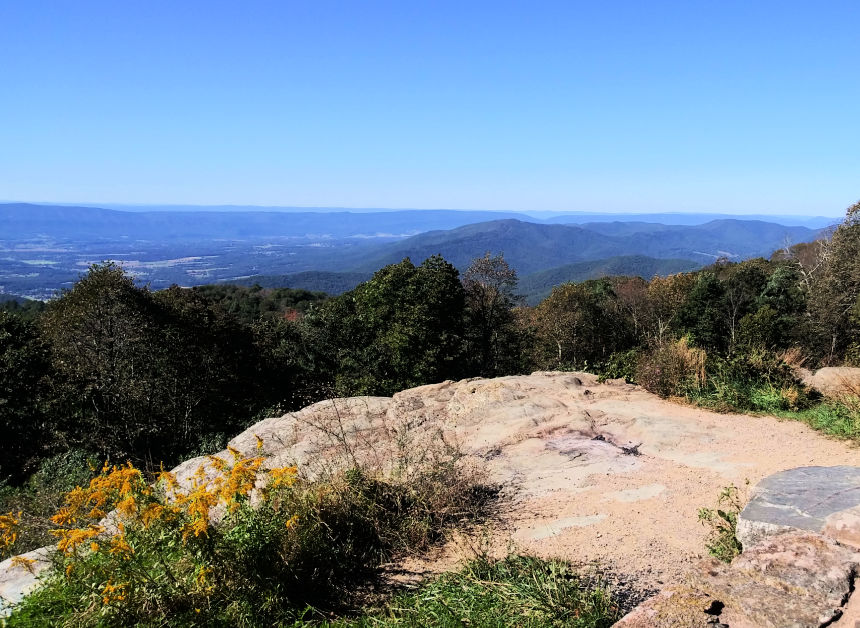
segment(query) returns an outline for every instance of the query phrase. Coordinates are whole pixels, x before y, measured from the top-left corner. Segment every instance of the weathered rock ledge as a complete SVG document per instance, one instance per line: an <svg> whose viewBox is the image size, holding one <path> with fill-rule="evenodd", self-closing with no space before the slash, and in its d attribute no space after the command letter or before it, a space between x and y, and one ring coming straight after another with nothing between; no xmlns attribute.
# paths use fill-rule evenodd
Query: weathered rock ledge
<svg viewBox="0 0 860 628"><path fill-rule="evenodd" d="M856 516L860 497L860 468L847 466L827 467L818 466L792 469L767 477L756 487L754 495L739 517L738 534L745 550L728 565L712 559L700 562L688 573L681 584L666 589L641 605L616 624L620 628L726 626L731 628L853 626L860 618L860 598L854 595L855 581L860 565L860 519Z"/></svg>

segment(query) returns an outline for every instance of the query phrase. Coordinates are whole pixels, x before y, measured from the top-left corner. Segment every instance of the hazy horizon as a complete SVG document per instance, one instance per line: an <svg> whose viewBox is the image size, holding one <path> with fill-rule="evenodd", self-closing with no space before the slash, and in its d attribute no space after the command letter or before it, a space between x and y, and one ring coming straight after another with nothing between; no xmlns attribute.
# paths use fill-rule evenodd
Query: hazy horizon
<svg viewBox="0 0 860 628"><path fill-rule="evenodd" d="M45 201L0 199L0 204L26 204L50 206L88 207L126 211L198 211L237 212L250 211L328 213L337 212L366 213L381 212L426 211L491 212L510 214L524 214L537 217L592 215L596 214L611 215L719 215L737 216L742 219L751 216L806 218L839 218L844 216L844 208L829 212L809 213L765 212L757 210L745 212L714 211L654 210L551 210L529 209L500 209L481 207L472 208L460 207L370 207L324 206L226 204L125 203L113 202L73 201Z"/></svg>

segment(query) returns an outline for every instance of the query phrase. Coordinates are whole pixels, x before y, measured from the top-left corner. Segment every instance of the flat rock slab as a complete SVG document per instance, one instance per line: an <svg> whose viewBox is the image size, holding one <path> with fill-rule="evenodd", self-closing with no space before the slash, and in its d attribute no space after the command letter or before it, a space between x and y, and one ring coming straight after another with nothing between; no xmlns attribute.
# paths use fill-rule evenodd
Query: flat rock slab
<svg viewBox="0 0 860 628"><path fill-rule="evenodd" d="M737 537L745 547L752 546L774 534L791 530L801 530L824 534L841 542L860 548L860 467L850 466L811 466L786 470L764 478L755 488L753 497L738 517Z"/></svg>
<svg viewBox="0 0 860 628"><path fill-rule="evenodd" d="M639 388L618 382L602 382L588 373L540 372L531 375L443 382L402 391L389 398L371 397L326 400L283 416L266 418L229 442L244 456L266 455L270 466L298 465L302 475L309 478L360 463L381 474L399 470L415 453L426 459L454 447L467 456L462 463L480 468L488 483L502 486L498 521L490 538L492 551L504 557L512 542L524 552L586 564L598 563L608 571L630 576L650 591L679 580L702 556L707 530L698 522L698 509L712 504L724 486L759 480L799 465L860 465L860 448L816 433L804 423L763 416L720 414L663 400ZM473 554L468 545L450 542L442 552L411 563L411 570L428 573L454 569ZM180 481L188 482L202 463L210 464L206 457L189 460L174 469ZM831 516L828 525L860 530L852 521L860 512L843 510L841 523ZM9 574L17 582L7 590L22 591L30 574L19 567ZM230 463L234 455L225 450L215 455ZM703 594L696 594L696 609Z"/></svg>

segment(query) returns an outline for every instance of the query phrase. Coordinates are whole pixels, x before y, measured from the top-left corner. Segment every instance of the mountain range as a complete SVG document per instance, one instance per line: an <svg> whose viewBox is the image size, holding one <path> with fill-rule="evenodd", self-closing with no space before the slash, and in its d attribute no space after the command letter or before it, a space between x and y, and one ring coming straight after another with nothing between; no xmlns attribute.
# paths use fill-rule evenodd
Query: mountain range
<svg viewBox="0 0 860 628"><path fill-rule="evenodd" d="M519 274L530 298L547 291L551 284L609 274L639 274L646 277L694 268L721 258L736 260L768 255L784 245L819 238L820 228L737 218L704 219L705 215L687 215L683 219L696 224L666 224L647 220L647 215L619 222L616 215L551 216L543 220L524 213L481 211L427 210L368 212L247 211L124 211L96 207L54 206L15 203L0 205L0 292L45 299L59 289L70 286L90 264L111 260L121 264L131 275L155 288L218 282L277 284L336 293L350 288L381 267L408 257L416 263L438 253L462 270L485 252L500 253ZM584 216L590 220L582 222L555 222Z"/></svg>

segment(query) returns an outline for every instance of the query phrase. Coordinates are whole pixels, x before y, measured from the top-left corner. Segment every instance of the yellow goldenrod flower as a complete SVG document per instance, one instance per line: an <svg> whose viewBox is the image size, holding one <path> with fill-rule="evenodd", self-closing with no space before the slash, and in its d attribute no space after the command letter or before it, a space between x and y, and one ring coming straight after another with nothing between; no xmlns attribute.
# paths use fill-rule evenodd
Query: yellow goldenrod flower
<svg viewBox="0 0 860 628"><path fill-rule="evenodd" d="M216 471L221 472L227 467L227 463L222 459L214 455L210 455L206 457L212 464L212 465Z"/></svg>
<svg viewBox="0 0 860 628"><path fill-rule="evenodd" d="M113 585L110 579L104 586L102 590L102 599L104 606L116 601L123 601L125 598L125 591L126 585L124 584Z"/></svg>
<svg viewBox="0 0 860 628"><path fill-rule="evenodd" d="M153 521L160 519L165 509L161 504L155 503L149 503L140 514L140 518L145 527L149 527Z"/></svg>
<svg viewBox="0 0 860 628"><path fill-rule="evenodd" d="M72 515L71 510L67 507L63 507L54 515L50 519L53 523L60 526L64 526L75 522L75 519Z"/></svg>
<svg viewBox="0 0 860 628"><path fill-rule="evenodd" d="M5 515L0 515L0 553L4 552L10 549L17 539L17 527L20 522L21 512L18 512L16 517L12 511Z"/></svg>
<svg viewBox="0 0 860 628"><path fill-rule="evenodd" d="M162 465L161 471L157 475L156 482L164 482L166 486L167 490L174 491L178 486L178 482L176 478L175 474L164 470Z"/></svg>
<svg viewBox="0 0 860 628"><path fill-rule="evenodd" d="M290 467L274 468L269 471L270 479L269 488L274 489L286 486L290 486L295 483L297 476L297 469L294 465Z"/></svg>
<svg viewBox="0 0 860 628"><path fill-rule="evenodd" d="M138 513L138 509L137 504L133 495L128 494L124 499L117 503L116 508L119 513L127 518L130 518Z"/></svg>
<svg viewBox="0 0 860 628"><path fill-rule="evenodd" d="M75 529L65 529L51 530L50 533L60 539L57 544L57 549L66 554L70 554L74 553L78 546L103 533L105 529L101 526L92 525L87 528Z"/></svg>
<svg viewBox="0 0 860 628"><path fill-rule="evenodd" d="M119 556L125 560L130 560L134 552L133 548L129 545L123 533L115 536L111 539L109 554Z"/></svg>

